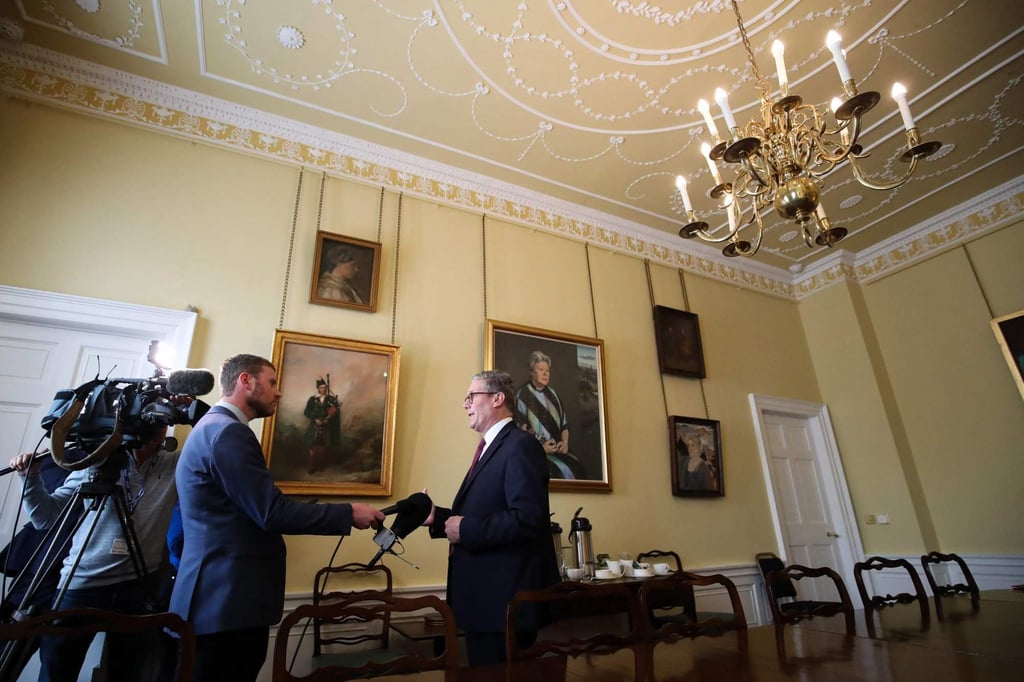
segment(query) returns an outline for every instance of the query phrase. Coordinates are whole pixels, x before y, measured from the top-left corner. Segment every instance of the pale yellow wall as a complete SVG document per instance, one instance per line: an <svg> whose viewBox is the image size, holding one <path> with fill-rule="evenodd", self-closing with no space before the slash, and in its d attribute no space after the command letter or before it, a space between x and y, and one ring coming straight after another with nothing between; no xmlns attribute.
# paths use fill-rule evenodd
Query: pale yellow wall
<svg viewBox="0 0 1024 682"><path fill-rule="evenodd" d="M939 256L863 287L864 294L897 402L939 546L947 551L1017 554L1024 552L1024 538L1014 520L1018 518L1024 497L1024 404L995 341L990 325L991 316L1024 309L1024 223L1019 223L1001 232ZM1002 307L990 312L984 296Z"/></svg>
<svg viewBox="0 0 1024 682"><path fill-rule="evenodd" d="M895 402L858 286L841 282L812 296L801 303L801 313L820 387L829 410L865 552L871 554L923 553L927 544L922 537L921 518L915 510L908 485L906 460L913 467L898 411L893 410ZM888 525L867 525L864 518L868 515L888 514L892 522Z"/></svg>
<svg viewBox="0 0 1024 682"><path fill-rule="evenodd" d="M643 261L490 218L486 222L486 314L483 281L485 247L480 216L410 197L401 200L401 234L398 230L399 196L386 193L380 237L383 246L378 311L374 314L308 304L321 176L306 172L299 206L284 329L390 344L393 306L396 310L394 343L402 348L393 487L395 499L426 486L439 501L450 501L471 457L474 441L460 402L471 374L483 367L485 317L585 336L596 335L604 340L612 493L552 493L552 509L564 526L578 506L594 521L597 551L638 551L655 547L678 549L689 566L749 564L755 551L775 549L766 493L747 398L752 393L842 404L844 390L877 402L877 389L859 386L859 369L824 380L816 336L827 333L829 320L810 323L803 306L687 273L684 296L676 269L650 266L652 298ZM270 355L285 281L298 169L60 110L0 100L0 138L6 142L0 173L0 283L171 308L196 305L200 316L189 366L216 368L224 357L241 351ZM726 498L686 499L671 497L667 414L714 418L722 421ZM657 369L651 302L699 313L708 373L705 381L661 375ZM325 184L321 229L377 241L380 189L331 178ZM399 585L436 585L444 583L445 546L417 532L406 541L408 555L422 570L391 561ZM309 591L313 570L327 562L334 538L289 537L289 591ZM358 533L343 544L342 560L367 560L375 550L367 533ZM875 504L861 475L854 483L854 505ZM845 325L858 316L852 310L838 317ZM853 439L851 448L865 450L864 439ZM910 532L894 550L914 542ZM869 418L886 421L875 406Z"/></svg>

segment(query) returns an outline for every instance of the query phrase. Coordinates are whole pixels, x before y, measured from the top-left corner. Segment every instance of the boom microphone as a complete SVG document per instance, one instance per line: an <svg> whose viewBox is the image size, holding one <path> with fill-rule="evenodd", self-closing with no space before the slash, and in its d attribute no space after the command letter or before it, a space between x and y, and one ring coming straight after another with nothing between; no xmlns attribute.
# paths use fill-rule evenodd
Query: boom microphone
<svg viewBox="0 0 1024 682"><path fill-rule="evenodd" d="M215 382L214 375L207 369L179 369L170 372L167 379L167 389L171 394L196 396L208 393L213 389Z"/></svg>

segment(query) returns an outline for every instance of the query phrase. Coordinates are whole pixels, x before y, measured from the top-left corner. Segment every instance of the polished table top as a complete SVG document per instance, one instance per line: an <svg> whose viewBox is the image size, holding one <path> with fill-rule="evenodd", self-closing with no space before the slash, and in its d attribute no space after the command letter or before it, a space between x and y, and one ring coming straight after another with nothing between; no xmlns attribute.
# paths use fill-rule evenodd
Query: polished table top
<svg viewBox="0 0 1024 682"><path fill-rule="evenodd" d="M856 611L856 635L847 636L843 616L811 619L795 626L785 626L778 641L774 625L727 632L723 636L631 647L611 654L564 659L556 658L519 662L506 666L392 676L377 679L393 680L484 682L494 680L525 680L529 682L552 680L604 682L630 680L662 682L733 681L767 682L801 680L848 682L900 682L914 680L937 680L957 682L982 682L1013 679L1024 659L1024 599L1007 590L984 594L979 610L973 611L969 599L945 599L942 619L938 618L931 602L931 618L923 624L916 605L893 607L871 614L873 626L867 627L868 612Z"/></svg>

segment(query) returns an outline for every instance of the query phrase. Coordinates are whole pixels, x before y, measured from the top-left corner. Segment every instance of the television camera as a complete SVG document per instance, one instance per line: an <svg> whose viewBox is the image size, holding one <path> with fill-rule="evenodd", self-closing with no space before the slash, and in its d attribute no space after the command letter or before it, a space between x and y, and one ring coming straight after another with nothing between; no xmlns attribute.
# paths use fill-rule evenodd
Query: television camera
<svg viewBox="0 0 1024 682"><path fill-rule="evenodd" d="M96 378L73 389L64 389L57 392L48 412L41 421L41 426L51 436L51 455L57 464L72 471L86 468L125 448L131 448L146 441L155 427L180 424L195 425L210 407L197 399L197 395L208 393L214 386L214 376L206 369L173 370L166 377L162 368L158 366L156 372L150 378ZM88 453L83 459L71 463L64 457L66 445Z"/></svg>

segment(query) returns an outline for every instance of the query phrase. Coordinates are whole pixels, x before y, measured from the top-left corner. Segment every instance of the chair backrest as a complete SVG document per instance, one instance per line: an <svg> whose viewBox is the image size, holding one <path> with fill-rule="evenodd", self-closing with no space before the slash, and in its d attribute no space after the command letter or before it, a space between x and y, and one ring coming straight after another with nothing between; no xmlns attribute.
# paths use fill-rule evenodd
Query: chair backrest
<svg viewBox="0 0 1024 682"><path fill-rule="evenodd" d="M168 612L138 615L125 614L102 609L88 608L77 608L50 612L20 621L0 624L0 642L25 641L44 636L70 636L101 633L140 634L168 630L177 637L178 651L178 663L175 679L181 682L192 681L195 658L195 635L191 625L176 614Z"/></svg>
<svg viewBox="0 0 1024 682"><path fill-rule="evenodd" d="M679 571L683 570L682 562L678 554L675 551L655 549L639 553L636 557L636 562L661 563L670 563L672 570Z"/></svg>
<svg viewBox="0 0 1024 682"><path fill-rule="evenodd" d="M847 631L851 635L855 633L855 625L852 601L844 582L839 574L829 567L810 567L794 564L768 573L765 582L774 623L778 626L820 616L833 616L842 612L845 618ZM779 600L779 589L795 592L792 581L798 581L805 578L827 578L832 581L839 595L840 601L814 601L800 602L806 607L797 609L784 609Z"/></svg>
<svg viewBox="0 0 1024 682"><path fill-rule="evenodd" d="M785 568L785 564L778 556L771 552L762 552L755 555L755 559L765 581L766 589L769 574L777 571L781 571ZM775 584L774 598L770 593L769 599L791 598L796 599L797 593L795 586L791 581L779 579Z"/></svg>
<svg viewBox="0 0 1024 682"><path fill-rule="evenodd" d="M548 654L575 656L585 654L610 652L641 642L642 635L635 625L644 621L635 593L625 585L612 583L602 584L562 582L540 590L520 591L510 600L506 613L506 645L509 660L536 658ZM536 605L549 609L554 619L564 621L577 616L587 616L597 613L626 613L634 626L618 633L604 631L584 635L573 632L558 638L558 628L543 628L532 646L522 647L516 636L516 626L519 613L523 608Z"/></svg>
<svg viewBox="0 0 1024 682"><path fill-rule="evenodd" d="M341 601L371 601L393 596L393 579L390 569L381 563L371 567L361 563L350 563L339 566L324 567L317 572L314 580L313 605L318 606ZM349 614L341 618L332 618L330 622L332 635L325 635L327 622L317 618L313 620L313 656L322 656L324 645L352 645L367 642L378 642L381 649L389 646L390 615L386 611L383 619L379 624L379 628L358 627L358 617Z"/></svg>
<svg viewBox="0 0 1024 682"><path fill-rule="evenodd" d="M970 594L972 605L976 610L979 606L980 598L979 588L972 574L965 561L955 553L945 554L934 551L921 556L921 564L927 580L935 598L937 607L941 608L940 597L955 596L959 594ZM933 566L950 562L956 563L964 577L965 583L952 583L947 579L943 584L938 583L933 571Z"/></svg>
<svg viewBox="0 0 1024 682"><path fill-rule="evenodd" d="M666 619L662 620L644 619L641 623L641 634L646 640L661 641L682 638L691 638L707 635L719 635L728 630L747 630L746 618L738 592L733 582L722 574L702 575L680 571L666 576L660 576L644 581L639 588L639 599L641 610L648 615L653 608L663 608L668 605L685 607L688 601L693 599L694 588L705 586L723 586L730 598L732 615L715 613L705 617L694 609L688 619Z"/></svg>
<svg viewBox="0 0 1024 682"><path fill-rule="evenodd" d="M277 682L305 679L310 680L337 680L373 676L411 673L428 670L443 670L454 671L458 666L458 651L454 616L449 606L435 595L429 595L413 598L404 598L380 594L372 600L351 599L315 605L301 604L283 619L277 630L272 665L273 679ZM363 658L355 663L332 659L305 677L293 676L288 667L289 632L304 621L377 623L390 622L391 617L397 614L421 614L425 609L437 612L445 643L444 651L432 656L419 649L404 650L384 660Z"/></svg>
<svg viewBox="0 0 1024 682"><path fill-rule="evenodd" d="M862 562L857 562L854 567L854 575L863 605L866 610L879 609L898 604L911 604L916 600L919 604L922 619L927 620L930 616L927 598L923 585L915 569L906 559L892 559L879 556L874 556ZM906 571L913 585L914 593L902 592L895 595L890 594L869 596L864 582L863 573L867 571L881 571L887 569L902 569Z"/></svg>

